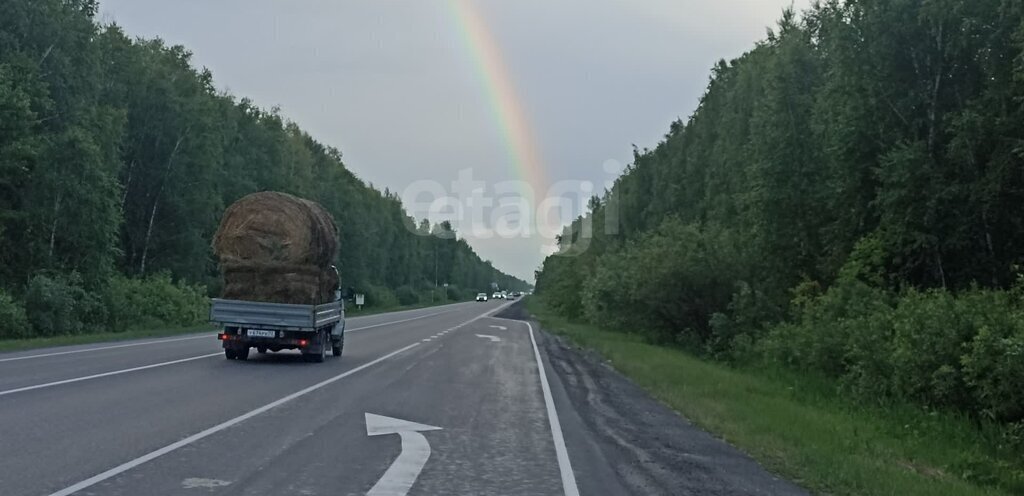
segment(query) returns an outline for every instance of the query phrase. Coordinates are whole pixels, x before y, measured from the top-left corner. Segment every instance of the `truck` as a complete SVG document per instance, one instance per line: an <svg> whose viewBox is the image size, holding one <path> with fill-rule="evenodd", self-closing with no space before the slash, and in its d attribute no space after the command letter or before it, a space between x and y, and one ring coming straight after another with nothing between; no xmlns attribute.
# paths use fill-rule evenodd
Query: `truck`
<svg viewBox="0 0 1024 496"><path fill-rule="evenodd" d="M339 248L339 231L331 214L318 203L283 193L264 191L245 196L226 208L211 246L217 257L223 283L219 297L211 300L209 320L224 330L217 334L228 360L247 360L253 347L261 354L271 351L299 350L306 361L324 362L329 351L336 357L341 356L344 345L345 307L338 268L334 264Z"/></svg>
<svg viewBox="0 0 1024 496"><path fill-rule="evenodd" d="M217 298L211 300L210 321L223 329L218 335L228 360L246 360L253 347L261 354L286 350L300 350L305 361L321 363L325 361L328 350L336 357L341 357L344 346L345 308L341 290L335 289L335 301L314 305L275 303ZM331 267L337 273L336 267Z"/></svg>

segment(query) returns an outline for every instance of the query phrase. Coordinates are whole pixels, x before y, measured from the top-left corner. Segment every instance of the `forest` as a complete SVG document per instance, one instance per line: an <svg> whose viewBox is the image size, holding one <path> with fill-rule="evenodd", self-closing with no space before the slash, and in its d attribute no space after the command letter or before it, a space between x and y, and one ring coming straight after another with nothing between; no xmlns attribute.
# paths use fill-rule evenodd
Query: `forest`
<svg viewBox="0 0 1024 496"><path fill-rule="evenodd" d="M338 259L344 285L367 295L367 305L390 306L429 302L435 283L450 285L436 299L461 300L496 283L505 289L526 289L526 283L504 273L480 258L446 221L435 225L411 218L395 193L366 184L344 164L341 151L318 142L279 112L217 90L211 72L194 66L187 48L129 36L119 26L98 24L96 0L0 0L0 187L0 339L123 330L133 326L186 325L205 321L208 296L217 294L221 283L209 243L226 206L248 193L269 190L287 192L322 203L334 216L342 233Z"/></svg>
<svg viewBox="0 0 1024 496"><path fill-rule="evenodd" d="M589 211L562 232L559 253L548 257L537 274L537 293L549 308L569 318L644 335L650 342L685 348L713 361L781 367L826 378L845 394L869 404L911 404L934 411L955 412L1005 427L1006 439L1024 451L1024 101L1024 4L1012 0L823 0L803 12L787 11L762 41L737 59L716 63L698 107L687 119L675 121L655 149L635 149L634 160L609 190L591 200Z"/></svg>

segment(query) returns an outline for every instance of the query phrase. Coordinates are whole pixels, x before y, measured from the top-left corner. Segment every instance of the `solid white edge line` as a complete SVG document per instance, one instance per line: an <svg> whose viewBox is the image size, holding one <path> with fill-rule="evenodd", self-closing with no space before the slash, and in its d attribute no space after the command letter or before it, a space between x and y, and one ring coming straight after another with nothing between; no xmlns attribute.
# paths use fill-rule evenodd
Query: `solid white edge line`
<svg viewBox="0 0 1024 496"><path fill-rule="evenodd" d="M272 402L229 420L144 455L51 494L50 496L67 496L97 484L145 463L189 445L240 423L302 396L310 393L413 348L420 344L414 343L374 360Z"/></svg>
<svg viewBox="0 0 1024 496"><path fill-rule="evenodd" d="M11 394L50 387L117 375L171 365L207 358L223 354L220 352L208 354L181 359L142 366L91 375L30 386L2 391L0 391L0 396L10 395Z"/></svg>
<svg viewBox="0 0 1024 496"><path fill-rule="evenodd" d="M211 336L207 333L201 336L193 336L181 338L154 340L144 342L132 343L68 351L48 353L8 358L0 358L0 363L14 361L55 356L81 353L131 347L155 344L169 343L190 340L209 338Z"/></svg>
<svg viewBox="0 0 1024 496"><path fill-rule="evenodd" d="M519 320L529 328L530 337L538 367L541 385L553 438L557 460L561 476L563 491L566 496L579 496L579 492L563 435L557 412L546 374L543 362L534 334L533 326L528 322Z"/></svg>

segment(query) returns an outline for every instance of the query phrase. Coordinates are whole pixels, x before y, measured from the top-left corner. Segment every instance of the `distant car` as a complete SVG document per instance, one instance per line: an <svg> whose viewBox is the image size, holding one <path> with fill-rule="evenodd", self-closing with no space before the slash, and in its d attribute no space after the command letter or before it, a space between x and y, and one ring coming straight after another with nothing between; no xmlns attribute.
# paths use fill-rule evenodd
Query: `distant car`
<svg viewBox="0 0 1024 496"><path fill-rule="evenodd" d="M510 299L516 299L519 295L519 293L515 292L511 293L510 292L507 298Z"/></svg>
<svg viewBox="0 0 1024 496"><path fill-rule="evenodd" d="M502 297L501 293L497 292L493 294L491 298L495 300L502 299Z"/></svg>
<svg viewBox="0 0 1024 496"><path fill-rule="evenodd" d="M488 301L488 297L486 293L478 293L476 296L476 301L480 302L484 302Z"/></svg>

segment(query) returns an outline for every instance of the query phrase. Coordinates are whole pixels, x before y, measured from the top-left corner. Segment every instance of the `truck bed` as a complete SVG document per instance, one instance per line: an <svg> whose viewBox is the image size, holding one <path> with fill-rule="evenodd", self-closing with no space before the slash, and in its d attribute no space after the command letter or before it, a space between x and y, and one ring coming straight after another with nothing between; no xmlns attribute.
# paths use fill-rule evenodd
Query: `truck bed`
<svg viewBox="0 0 1024 496"><path fill-rule="evenodd" d="M342 301L315 305L283 304L224 299L211 299L210 321L223 326L233 326L257 329L280 329L296 331L312 331L340 321L342 314Z"/></svg>

